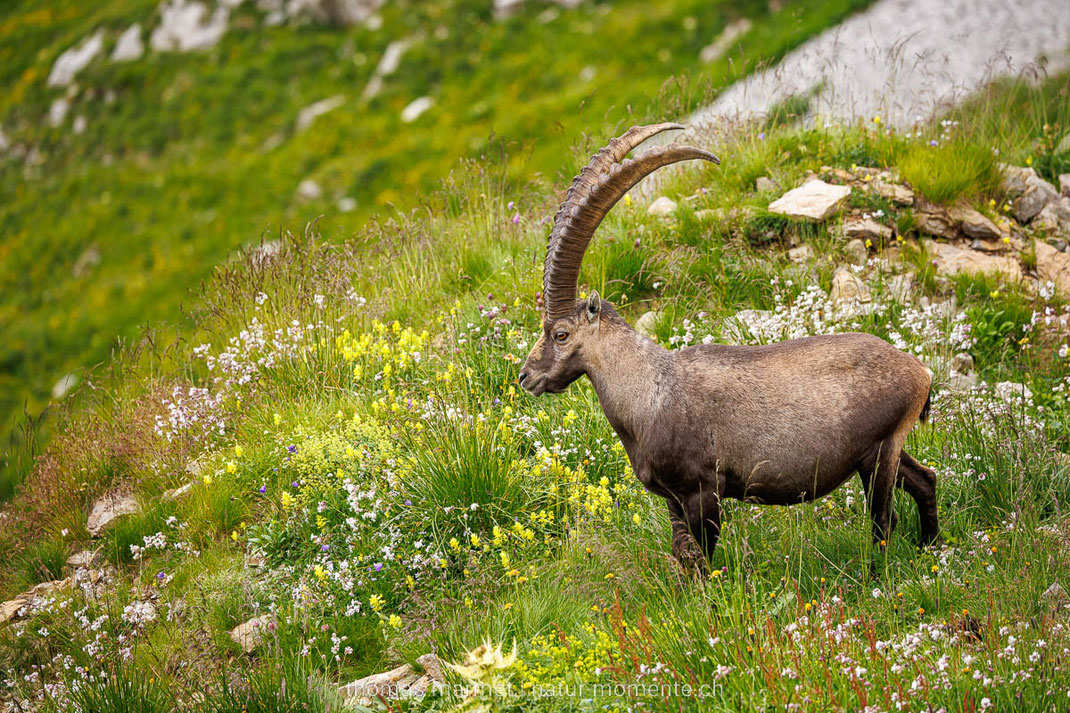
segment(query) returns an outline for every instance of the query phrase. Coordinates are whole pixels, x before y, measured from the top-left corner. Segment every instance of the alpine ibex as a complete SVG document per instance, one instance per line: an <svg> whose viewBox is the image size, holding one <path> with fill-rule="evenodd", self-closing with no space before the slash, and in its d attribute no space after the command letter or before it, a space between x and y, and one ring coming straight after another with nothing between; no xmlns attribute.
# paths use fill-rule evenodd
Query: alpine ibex
<svg viewBox="0 0 1070 713"><path fill-rule="evenodd" d="M583 374L590 378L607 418L621 440L637 477L648 490L665 498L670 512L674 555L685 566L702 567L702 552L709 558L720 534L721 499L727 497L768 504L789 505L826 496L858 471L869 503L874 542L883 543L897 523L891 504L894 484L913 496L920 513L922 545L938 539L935 474L901 449L913 424L927 414L932 375L918 359L867 333L849 333L803 338L765 346L704 345L669 351L634 331L598 293L576 301L580 264L593 234L610 208L644 177L660 167L687 159L720 160L704 150L684 145L665 145L626 161L624 156L646 139L667 129L684 129L679 123L634 127L608 143L573 180L550 233L544 267L542 332L519 374L519 384L532 395L561 392Z"/></svg>

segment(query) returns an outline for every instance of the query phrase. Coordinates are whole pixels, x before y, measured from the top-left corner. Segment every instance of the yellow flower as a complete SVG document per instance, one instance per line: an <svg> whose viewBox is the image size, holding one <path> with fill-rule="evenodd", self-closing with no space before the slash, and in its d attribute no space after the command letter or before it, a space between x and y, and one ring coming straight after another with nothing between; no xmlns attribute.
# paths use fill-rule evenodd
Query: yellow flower
<svg viewBox="0 0 1070 713"><path fill-rule="evenodd" d="M449 545L452 550L456 553L460 553L460 542L454 537L449 541Z"/></svg>
<svg viewBox="0 0 1070 713"><path fill-rule="evenodd" d="M232 474L236 472L237 468L235 462L228 462L226 467L226 471L228 474Z"/></svg>
<svg viewBox="0 0 1070 713"><path fill-rule="evenodd" d="M990 297L994 299L999 298L1000 294L998 289L991 292L990 293Z"/></svg>
<svg viewBox="0 0 1070 713"><path fill-rule="evenodd" d="M315 565L314 573L317 579L322 580L326 579L326 572L321 565Z"/></svg>
<svg viewBox="0 0 1070 713"><path fill-rule="evenodd" d="M882 119L880 115L875 115L872 120L874 124L878 125L878 126L882 123Z"/></svg>
<svg viewBox="0 0 1070 713"><path fill-rule="evenodd" d="M399 629L402 625L402 621L400 617L396 614L391 614L388 620L388 625L395 629Z"/></svg>
<svg viewBox="0 0 1070 713"><path fill-rule="evenodd" d="M1031 166L1033 162L1033 158L1034 157L1031 156L1027 157L1025 162L1027 166Z"/></svg>
<svg viewBox="0 0 1070 713"><path fill-rule="evenodd" d="M382 597L376 594L372 594L369 600L369 605L373 611L377 612L381 611L383 604Z"/></svg>
<svg viewBox="0 0 1070 713"><path fill-rule="evenodd" d="M933 565L931 568L931 572L934 573L934 574L939 572L939 568L937 565Z"/></svg>
<svg viewBox="0 0 1070 713"><path fill-rule="evenodd" d="M1010 244L1010 237L1008 236L1004 236L1002 239L1003 243L1006 244Z"/></svg>
<svg viewBox="0 0 1070 713"><path fill-rule="evenodd" d="M607 582L615 578L615 575L612 573L607 573L604 578Z"/></svg>
<svg viewBox="0 0 1070 713"><path fill-rule="evenodd" d="M235 456L240 459L243 455L243 449L241 445L236 445L234 449L235 452Z"/></svg>
<svg viewBox="0 0 1070 713"><path fill-rule="evenodd" d="M473 547L480 547L480 538L476 534L472 534L470 538L471 543Z"/></svg>
<svg viewBox="0 0 1070 713"><path fill-rule="evenodd" d="M237 542L239 538L238 535L237 531L232 531L231 535L231 539L236 542Z"/></svg>
<svg viewBox="0 0 1070 713"><path fill-rule="evenodd" d="M632 205L632 199L630 195L631 194L626 194L623 199L624 202L626 206L628 206Z"/></svg>
<svg viewBox="0 0 1070 713"><path fill-rule="evenodd" d="M205 485L209 485L212 483L212 479L210 475L206 475L202 477L202 480Z"/></svg>
<svg viewBox="0 0 1070 713"><path fill-rule="evenodd" d="M605 487L609 485L609 481L608 477L604 476L602 476L599 481L599 484L603 487Z"/></svg>
<svg viewBox="0 0 1070 713"><path fill-rule="evenodd" d="M273 418L273 422L275 426L278 426L281 422L282 419L280 414L276 413L275 413Z"/></svg>
<svg viewBox="0 0 1070 713"><path fill-rule="evenodd" d="M510 563L510 559L507 553L503 551L500 554L501 563L504 568L508 568Z"/></svg>
<svg viewBox="0 0 1070 713"><path fill-rule="evenodd" d="M633 514L632 519L633 523L638 526L641 522L641 519L638 513L634 513L636 514Z"/></svg>
<svg viewBox="0 0 1070 713"><path fill-rule="evenodd" d="M712 571L711 576L716 579L716 578L720 578L722 575L722 570L718 569L716 569Z"/></svg>
<svg viewBox="0 0 1070 713"><path fill-rule="evenodd" d="M284 492L281 497L281 504L284 509L288 509L292 506L293 502L293 498L289 492Z"/></svg>

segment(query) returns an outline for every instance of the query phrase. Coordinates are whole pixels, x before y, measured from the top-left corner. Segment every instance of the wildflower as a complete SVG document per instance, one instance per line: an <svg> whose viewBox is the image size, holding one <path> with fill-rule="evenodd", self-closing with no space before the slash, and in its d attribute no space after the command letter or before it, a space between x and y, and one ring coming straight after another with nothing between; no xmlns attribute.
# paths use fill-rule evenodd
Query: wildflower
<svg viewBox="0 0 1070 713"><path fill-rule="evenodd" d="M280 424L282 419L280 414L279 413L275 413L273 417L273 422L275 426L281 425Z"/></svg>
<svg viewBox="0 0 1070 713"><path fill-rule="evenodd" d="M604 578L607 582L615 578L615 575L612 573L607 573Z"/></svg>
<svg viewBox="0 0 1070 713"><path fill-rule="evenodd" d="M511 654L504 654L501 645L493 646L489 639L485 639L481 645L467 654L463 663L455 665L447 663L446 665L463 678L479 686L493 685L499 676L499 672L508 669L516 662L517 652L515 640Z"/></svg>
<svg viewBox="0 0 1070 713"><path fill-rule="evenodd" d="M507 553L503 551L500 553L500 557L502 565L505 569L509 567L510 559Z"/></svg>
<svg viewBox="0 0 1070 713"><path fill-rule="evenodd" d="M630 195L631 194L626 194L623 199L624 205L628 206L632 205L632 199Z"/></svg>
<svg viewBox="0 0 1070 713"><path fill-rule="evenodd" d="M1010 244L1010 237L1008 236L1004 236L1002 239L1003 243L1006 244Z"/></svg>
<svg viewBox="0 0 1070 713"><path fill-rule="evenodd" d="M990 293L990 298L994 299L999 298L1000 294L998 289L991 292Z"/></svg>
<svg viewBox="0 0 1070 713"><path fill-rule="evenodd" d="M471 543L473 547L480 547L480 539L477 534L472 534L470 538Z"/></svg>
<svg viewBox="0 0 1070 713"><path fill-rule="evenodd" d="M1025 162L1027 166L1031 166L1033 162L1033 158L1032 156L1028 156Z"/></svg>
<svg viewBox="0 0 1070 713"><path fill-rule="evenodd" d="M873 123L878 126L882 123L882 119L880 115L875 115L872 119Z"/></svg>
<svg viewBox="0 0 1070 713"><path fill-rule="evenodd" d="M389 626L395 629L399 629L401 627L402 621L400 617L396 614L391 614L388 620Z"/></svg>
<svg viewBox="0 0 1070 713"><path fill-rule="evenodd" d="M236 445L234 449L235 452L235 456L240 459L243 455L243 449L241 445Z"/></svg>
<svg viewBox="0 0 1070 713"><path fill-rule="evenodd" d="M314 573L317 579L323 581L326 577L326 572L321 565L316 565L314 569Z"/></svg>
<svg viewBox="0 0 1070 713"><path fill-rule="evenodd" d="M226 471L228 474L232 474L236 472L237 468L235 463L231 461L227 463L226 467Z"/></svg>
<svg viewBox="0 0 1070 713"><path fill-rule="evenodd" d="M519 213L515 213L512 219L512 221L514 225L518 225L520 221L520 215Z"/></svg>
<svg viewBox="0 0 1070 713"><path fill-rule="evenodd" d="M939 568L936 564L931 567L931 571L934 575L935 574L939 572Z"/></svg>
<svg viewBox="0 0 1070 713"><path fill-rule="evenodd" d="M458 540L454 537L449 541L449 545L451 549L456 553L460 553L460 544Z"/></svg>
<svg viewBox="0 0 1070 713"><path fill-rule="evenodd" d="M257 491L261 494L266 494L266 485L262 485Z"/></svg>
<svg viewBox="0 0 1070 713"><path fill-rule="evenodd" d="M369 600L369 605L374 612L380 612L383 606L383 602L381 596L377 594L372 594Z"/></svg>
<svg viewBox="0 0 1070 713"><path fill-rule="evenodd" d="M721 577L722 573L722 571L718 569L719 570L714 570L711 572L711 576L716 579Z"/></svg>
<svg viewBox="0 0 1070 713"><path fill-rule="evenodd" d="M206 475L202 477L202 482L206 485L210 485L212 482L212 478L210 475Z"/></svg>
<svg viewBox="0 0 1070 713"><path fill-rule="evenodd" d="M231 532L231 539L235 542L237 542L239 538L237 531L236 530Z"/></svg>
<svg viewBox="0 0 1070 713"><path fill-rule="evenodd" d="M764 140L766 135L765 132L760 132L757 136L758 139L760 140Z"/></svg>
<svg viewBox="0 0 1070 713"><path fill-rule="evenodd" d="M288 510L292 506L293 502L293 497L288 492L284 492L281 497L281 505L284 510Z"/></svg>

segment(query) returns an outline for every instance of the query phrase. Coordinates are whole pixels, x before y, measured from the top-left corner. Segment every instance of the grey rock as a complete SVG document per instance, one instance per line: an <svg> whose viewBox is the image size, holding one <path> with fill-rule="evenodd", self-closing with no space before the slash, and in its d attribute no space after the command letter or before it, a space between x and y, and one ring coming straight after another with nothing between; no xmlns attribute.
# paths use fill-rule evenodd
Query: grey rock
<svg viewBox="0 0 1070 713"><path fill-rule="evenodd" d="M1035 241L1034 246L1036 261L1036 272L1040 279L1054 283L1059 293L1065 297L1070 296L1070 254L1061 251L1045 242Z"/></svg>
<svg viewBox="0 0 1070 713"><path fill-rule="evenodd" d="M1060 195L1064 197L1070 197L1070 173L1060 174L1059 179Z"/></svg>
<svg viewBox="0 0 1070 713"><path fill-rule="evenodd" d="M99 537L112 522L120 517L140 512L140 503L131 493L111 492L97 499L93 505L87 520L86 526L87 530L92 537Z"/></svg>
<svg viewBox="0 0 1070 713"><path fill-rule="evenodd" d="M893 276L887 283L886 288L887 295L901 304L909 302L914 290L916 280L913 273L905 273Z"/></svg>
<svg viewBox="0 0 1070 713"><path fill-rule="evenodd" d="M297 196L303 200L309 201L319 199L322 195L322 189L318 183L312 179L304 179L299 184L297 188Z"/></svg>
<svg viewBox="0 0 1070 713"><path fill-rule="evenodd" d="M848 186L840 186L827 183L819 179L814 179L786 193L768 206L768 211L795 219L816 222L823 221L839 213L852 189Z"/></svg>
<svg viewBox="0 0 1070 713"><path fill-rule="evenodd" d="M813 251L809 245L804 244L790 249L787 252L788 259L794 263L803 263L811 261L813 258Z"/></svg>
<svg viewBox="0 0 1070 713"><path fill-rule="evenodd" d="M224 6L218 6L209 14L208 6L198 0L165 0L160 7L160 23L153 31L150 37L150 47L157 52L185 52L208 49L216 45L226 32L230 10Z"/></svg>
<svg viewBox="0 0 1070 713"><path fill-rule="evenodd" d="M1070 597L1058 582L1053 582L1045 591L1042 595L1042 600L1046 602L1054 608L1062 608L1070 605Z"/></svg>
<svg viewBox="0 0 1070 713"><path fill-rule="evenodd" d="M411 123L415 121L434 105L434 99L429 96L424 96L416 99L409 103L401 112L400 118L403 123Z"/></svg>
<svg viewBox="0 0 1070 713"><path fill-rule="evenodd" d="M856 239L862 241L870 240L874 244L882 244L892 238L892 229L870 218L848 218L844 224L844 235L849 239Z"/></svg>
<svg viewBox="0 0 1070 713"><path fill-rule="evenodd" d="M135 23L122 33L119 38L111 55L112 62L123 62L134 61L140 59L144 53L144 45L142 39L142 29L140 23Z"/></svg>
<svg viewBox="0 0 1070 713"><path fill-rule="evenodd" d="M99 557L99 551L84 550L67 558L66 563L69 566L75 568L87 568L96 563Z"/></svg>
<svg viewBox="0 0 1070 713"><path fill-rule="evenodd" d="M772 192L780 190L780 186L773 180L765 176L762 176L756 179L755 186L757 192Z"/></svg>
<svg viewBox="0 0 1070 713"><path fill-rule="evenodd" d="M1058 192L1048 183L1034 174L1026 178L1026 190L1012 203L1012 209L1017 219L1021 222L1028 222L1038 215L1048 203L1059 198Z"/></svg>
<svg viewBox="0 0 1070 713"><path fill-rule="evenodd" d="M70 109L70 100L66 97L58 97L51 103L48 116L49 123L53 128L58 127L63 123Z"/></svg>
<svg viewBox="0 0 1070 713"><path fill-rule="evenodd" d="M1013 282L1022 280L1022 271L1019 263L1014 257L994 255L959 247L945 243L932 241L928 247L933 256L934 265L939 273L948 275L961 273L999 275Z"/></svg>
<svg viewBox="0 0 1070 713"><path fill-rule="evenodd" d="M868 257L868 251L862 240L858 239L853 239L848 242L844 249L845 257L848 263L858 266L863 266L867 263Z"/></svg>
<svg viewBox="0 0 1070 713"><path fill-rule="evenodd" d="M1033 226L1048 233L1054 234L1070 239L1070 198L1062 197L1057 200L1053 200L1047 203L1034 220Z"/></svg>
<svg viewBox="0 0 1070 713"><path fill-rule="evenodd" d="M959 224L961 229L968 237L981 240L998 240L1002 239L1002 233L992 221L976 210L966 205L959 205L951 208L948 212L951 219Z"/></svg>
<svg viewBox="0 0 1070 713"><path fill-rule="evenodd" d="M298 132L305 130L319 117L341 107L345 102L345 96L340 94L316 102L305 107L299 112L295 123L295 127Z"/></svg>
<svg viewBox="0 0 1070 713"><path fill-rule="evenodd" d="M956 372L962 374L968 374L973 372L974 368L974 358L967 352L961 352L954 355L951 359L950 366Z"/></svg>
<svg viewBox="0 0 1070 713"><path fill-rule="evenodd" d="M1008 194L1013 198L1019 196L1024 193L1028 186L1028 179L1037 177L1035 170L1028 167L1020 167L1008 165L1002 165L1002 178L1000 186L1002 191Z"/></svg>
<svg viewBox="0 0 1070 713"><path fill-rule="evenodd" d="M917 212L915 213L919 227L924 233L947 240L953 240L958 238L960 233L957 221L952 218L947 209L942 206L919 199Z"/></svg>
<svg viewBox="0 0 1070 713"><path fill-rule="evenodd" d="M653 311L649 311L642 314L635 323L634 328L638 333L651 339L655 339L655 330L657 322L660 317L659 313Z"/></svg>
<svg viewBox="0 0 1070 713"><path fill-rule="evenodd" d="M915 197L913 191L907 187L899 184L891 183L876 183L873 188L884 198L902 206L910 206L914 204Z"/></svg>
<svg viewBox="0 0 1070 713"><path fill-rule="evenodd" d="M194 483L186 483L178 487L166 491L162 494L164 499L173 501L187 495L192 489Z"/></svg>
<svg viewBox="0 0 1070 713"><path fill-rule="evenodd" d="M651 203L647 210L648 215L664 217L670 216L675 212L677 205L675 201L665 196L660 196Z"/></svg>
<svg viewBox="0 0 1070 713"><path fill-rule="evenodd" d="M872 299L868 288L862 280L851 272L841 268L834 273L830 295L832 302L854 301L865 303Z"/></svg>
<svg viewBox="0 0 1070 713"><path fill-rule="evenodd" d="M1053 247L1060 252L1066 252L1068 245L1067 241L1060 238L1055 237L1051 237L1046 240L1047 244Z"/></svg>
<svg viewBox="0 0 1070 713"><path fill-rule="evenodd" d="M245 653L250 653L263 643L265 639L265 633L274 620L270 615L263 615L251 619L237 626L229 632L230 638L238 644Z"/></svg>
<svg viewBox="0 0 1070 713"><path fill-rule="evenodd" d="M54 384L51 391L52 398L57 401L62 399L79 383L80 379L78 375L72 372L65 375Z"/></svg>
<svg viewBox="0 0 1070 713"><path fill-rule="evenodd" d="M1068 132L1056 147L1055 152L1057 154L1066 152L1070 150L1070 132Z"/></svg>
<svg viewBox="0 0 1070 713"><path fill-rule="evenodd" d="M91 63L94 58L103 50L103 31L99 30L76 47L68 49L59 56L53 66L47 79L47 86L67 86L74 80L75 76Z"/></svg>
<svg viewBox="0 0 1070 713"><path fill-rule="evenodd" d="M370 21L374 15L383 5L385 0L288 0L285 7L286 14L292 18L306 18L316 22L344 26L349 26Z"/></svg>
<svg viewBox="0 0 1070 713"><path fill-rule="evenodd" d="M435 654L425 654L416 661L423 669L423 673L418 673L411 664L404 664L392 670L370 675L340 687L338 691L347 702L365 706L379 699L421 698L430 690L441 686L444 682L441 663Z"/></svg>

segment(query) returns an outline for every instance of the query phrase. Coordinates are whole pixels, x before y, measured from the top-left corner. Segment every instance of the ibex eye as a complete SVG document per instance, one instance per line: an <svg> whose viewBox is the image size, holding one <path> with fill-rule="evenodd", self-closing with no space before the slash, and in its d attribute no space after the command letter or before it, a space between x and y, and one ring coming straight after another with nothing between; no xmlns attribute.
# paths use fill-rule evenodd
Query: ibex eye
<svg viewBox="0 0 1070 713"><path fill-rule="evenodd" d="M569 333L565 331L560 331L555 334L556 341L560 343L564 343L568 339Z"/></svg>

